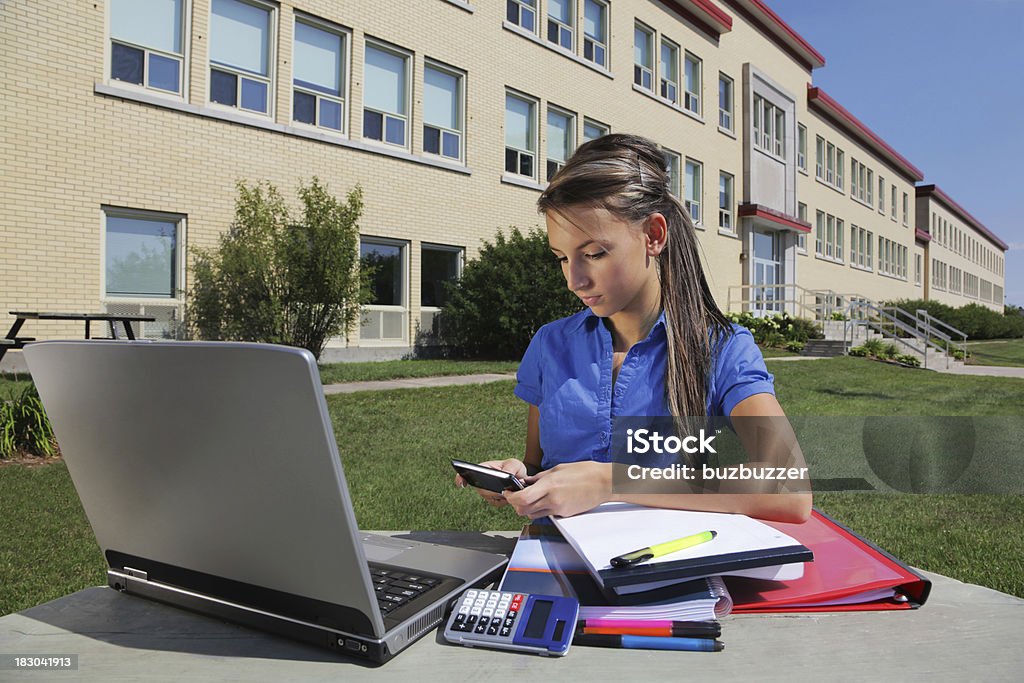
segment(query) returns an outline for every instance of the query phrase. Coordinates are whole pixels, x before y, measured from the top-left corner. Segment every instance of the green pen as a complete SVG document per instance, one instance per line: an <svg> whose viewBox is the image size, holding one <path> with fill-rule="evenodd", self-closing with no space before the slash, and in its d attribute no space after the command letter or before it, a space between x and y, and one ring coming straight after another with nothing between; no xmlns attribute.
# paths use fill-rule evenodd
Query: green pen
<svg viewBox="0 0 1024 683"><path fill-rule="evenodd" d="M662 543L630 552L610 559L611 566L615 568L630 567L643 562L701 544L713 540L717 535L717 531L709 530L675 540Z"/></svg>

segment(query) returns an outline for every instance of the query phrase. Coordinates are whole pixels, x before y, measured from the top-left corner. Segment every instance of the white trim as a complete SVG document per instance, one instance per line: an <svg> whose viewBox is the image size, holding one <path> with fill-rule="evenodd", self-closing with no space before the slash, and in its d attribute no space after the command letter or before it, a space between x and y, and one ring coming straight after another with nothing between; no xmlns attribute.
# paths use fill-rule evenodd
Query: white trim
<svg viewBox="0 0 1024 683"><path fill-rule="evenodd" d="M270 33L268 37L267 55L268 73L265 78L267 83L267 113L242 108L240 94L241 82L237 86L238 100L235 106L231 106L213 102L211 93L212 83L211 71L216 67L210 57L210 51L207 47L205 63L206 73L206 90L203 101L207 107L239 112L251 116L276 121L277 88L278 84L276 76L278 39L278 25L279 7L264 0L232 0L266 10L268 14L268 29ZM207 5L207 45L211 44L212 10L212 0ZM229 66L215 65L219 70L234 73L240 78L246 73ZM261 76L251 80L264 80Z"/></svg>
<svg viewBox="0 0 1024 683"><path fill-rule="evenodd" d="M187 213L160 211L104 204L100 204L100 253L99 294L98 298L101 303L118 303L150 305L184 305L186 300L187 222ZM106 290L106 268L107 264L106 241L108 216L170 222L174 222L176 226L175 243L175 293L169 297L146 297L109 295Z"/></svg>
<svg viewBox="0 0 1024 683"><path fill-rule="evenodd" d="M539 45L555 52L610 79L615 78L612 72L605 68L559 46L539 37L535 34L530 32L518 25L504 20L502 26L502 28L521 36ZM610 52L606 49L606 55Z"/></svg>
<svg viewBox="0 0 1024 683"><path fill-rule="evenodd" d="M500 178L500 182L538 191L542 191L547 188L547 184L541 184L526 178L525 176L513 175L507 173L503 173Z"/></svg>
<svg viewBox="0 0 1024 683"><path fill-rule="evenodd" d="M403 149L408 152L412 152L413 122L413 108L412 87L415 76L415 57L412 51L373 37L364 35L363 48L363 73L360 126L360 138L371 143L387 145L392 148ZM405 96L406 114L380 111L366 105L366 50L371 47L383 52L387 52L405 59L406 66L405 83ZM406 122L406 139L403 145L386 142L387 133L386 126L386 121L382 120L382 140L377 140L366 136L364 123L365 113L368 110L382 114L382 119L386 116L392 116L396 118L404 118Z"/></svg>
<svg viewBox="0 0 1024 683"><path fill-rule="evenodd" d="M290 84L292 99L289 109L291 115L290 124L306 127L319 131L328 131L348 137L351 127L351 93L352 85L351 70L352 60L351 56L353 39L352 30L298 10L293 12L292 38L291 75L292 79ZM312 125L296 121L294 107L295 78L294 71L296 62L295 53L295 37L297 23L304 23L310 27L340 36L342 40L342 55L341 74L344 82L341 90L342 120L342 131L336 131L330 128L321 126L317 123ZM336 99L323 93L300 88L301 91L326 97L332 100Z"/></svg>
<svg viewBox="0 0 1024 683"><path fill-rule="evenodd" d="M634 82L632 85L633 90L652 99L661 104L702 124L706 123L704 119L691 111L686 109L679 105L671 102L661 97L656 93L641 87ZM730 136L735 138L735 134Z"/></svg>
<svg viewBox="0 0 1024 683"><path fill-rule="evenodd" d="M399 247L401 256L402 298L402 305L383 305L367 304L362 306L362 310L384 312L399 312L404 314L405 318L401 339L364 339L362 333L362 316L360 316L358 347L374 347L407 346L410 341L411 308L410 303L410 252L411 242L408 240L359 234L360 261L362 257L361 249L365 243Z"/></svg>
<svg viewBox="0 0 1024 683"><path fill-rule="evenodd" d="M450 157L442 154L434 154L425 150L425 132L421 135L420 146L423 154L433 158L445 160L451 163L466 164L466 143L467 137L466 112L467 102L466 93L467 89L466 85L467 73L462 70L431 58L425 56L423 68L424 75L423 79L425 84L425 71L429 68L456 77L458 91L457 96L459 104L458 121L459 128L456 132L460 135L460 156L456 161ZM423 120L421 115L421 122L423 126L429 125ZM424 101L425 99L425 85L424 86ZM443 140L440 148L443 149Z"/></svg>
<svg viewBox="0 0 1024 683"><path fill-rule="evenodd" d="M133 84L111 78L112 60L111 44L113 40L110 29L112 4L108 2L104 3L104 36L103 59L104 69L102 82L106 84L116 84L121 87L136 89L147 94L166 98L174 101L189 102L190 83L192 11L192 0L183 0L181 8L181 70L180 82L181 92L177 94L159 89L150 88L145 85L145 76L142 85ZM144 72L148 70L148 62L144 66Z"/></svg>

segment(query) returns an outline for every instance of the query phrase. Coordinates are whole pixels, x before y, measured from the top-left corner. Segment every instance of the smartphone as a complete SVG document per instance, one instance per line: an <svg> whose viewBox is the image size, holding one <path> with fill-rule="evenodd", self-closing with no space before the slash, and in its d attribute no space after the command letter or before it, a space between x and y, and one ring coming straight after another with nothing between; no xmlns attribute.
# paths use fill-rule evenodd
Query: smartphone
<svg viewBox="0 0 1024 683"><path fill-rule="evenodd" d="M525 486L524 482L512 474L499 469L470 463L452 458L451 462L454 469L466 482L472 486L498 493L508 490L522 490Z"/></svg>

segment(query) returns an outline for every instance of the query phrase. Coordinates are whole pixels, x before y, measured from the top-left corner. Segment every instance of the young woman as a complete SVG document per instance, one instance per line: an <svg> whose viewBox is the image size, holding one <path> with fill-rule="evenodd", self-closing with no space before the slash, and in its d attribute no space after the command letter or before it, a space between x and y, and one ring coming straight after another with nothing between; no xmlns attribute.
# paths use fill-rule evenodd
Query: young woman
<svg viewBox="0 0 1024 683"><path fill-rule="evenodd" d="M806 485L796 493L764 493L747 486L724 484L718 493L623 493L614 491L610 450L612 423L618 416L728 416L753 461L786 466L803 463L798 448L774 394L773 381L748 330L730 324L715 303L702 270L693 223L679 200L670 193L663 155L655 143L637 136L613 133L582 145L541 195L537 208L545 215L550 249L560 263L567 285L588 308L575 315L544 325L533 338L518 370L515 394L529 404L525 457L482 463L514 473L531 485L521 491L498 494L478 490L493 505L511 504L519 514L534 518L547 515L572 516L612 499L659 507L741 513L781 521L804 521L810 513L811 496ZM766 439L747 416L765 416L778 434ZM757 440L756 454L748 446Z"/></svg>

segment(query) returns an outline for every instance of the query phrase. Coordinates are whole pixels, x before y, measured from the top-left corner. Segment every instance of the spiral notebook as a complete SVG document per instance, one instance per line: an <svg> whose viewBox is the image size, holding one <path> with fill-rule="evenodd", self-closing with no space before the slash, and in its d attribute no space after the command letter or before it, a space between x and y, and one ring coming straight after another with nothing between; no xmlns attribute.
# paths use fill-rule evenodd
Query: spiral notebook
<svg viewBox="0 0 1024 683"><path fill-rule="evenodd" d="M604 618L691 621L709 621L729 615L733 601L720 577L709 577L680 583L658 590L620 596L610 591L603 591L591 575L582 559L553 525L536 523L524 527L499 586L499 590L574 597L580 601L580 619Z"/></svg>

